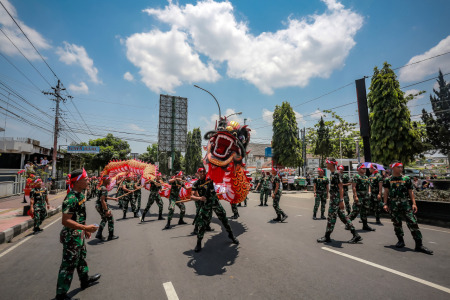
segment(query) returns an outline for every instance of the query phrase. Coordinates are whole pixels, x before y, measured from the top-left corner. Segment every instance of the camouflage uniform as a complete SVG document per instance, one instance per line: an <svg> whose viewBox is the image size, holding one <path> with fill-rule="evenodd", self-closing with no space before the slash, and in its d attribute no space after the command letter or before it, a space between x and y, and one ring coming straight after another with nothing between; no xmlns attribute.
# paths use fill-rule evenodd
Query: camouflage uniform
<svg viewBox="0 0 450 300"><path fill-rule="evenodd" d="M169 198L169 205L168 222L170 222L173 216L175 208L175 205L179 207L180 211L180 220L182 220L185 214L186 209L184 203L176 203L176 201L179 201L179 193L181 188L184 187L184 184L177 180L175 180L171 185L171 190Z"/></svg>
<svg viewBox="0 0 450 300"><path fill-rule="evenodd" d="M350 220L353 221L357 216L359 212L360 217L363 222L367 222L367 214L370 208L369 203L369 194L368 196L369 180L366 175L362 175L356 174L353 179L352 182L356 184L356 188L357 196L359 200L358 202L354 201L352 211L349 216Z"/></svg>
<svg viewBox="0 0 450 300"><path fill-rule="evenodd" d="M159 215L162 215L163 207L163 203L161 198L159 194L159 192L161 188L162 187L155 184L153 182L150 187L150 192L147 204L144 210L143 215L144 217L149 210L155 201L159 209Z"/></svg>
<svg viewBox="0 0 450 300"><path fill-rule="evenodd" d="M269 187L271 179L269 176L267 176L263 178L261 182L260 195L260 206L265 205L267 205L268 198L270 194L270 190ZM263 202L264 199L264 204Z"/></svg>
<svg viewBox="0 0 450 300"><path fill-rule="evenodd" d="M214 188L214 183L210 180L207 181L199 179L193 184L192 191L197 191L199 196L202 197L202 196L206 197L206 202L198 201L200 205L199 213L196 222L198 229L197 237L200 241L204 236L204 234L208 227L211 222L212 216L212 212L214 211L218 218L222 223L229 235L233 235L231 227L226 216L226 212L220 203Z"/></svg>
<svg viewBox="0 0 450 300"><path fill-rule="evenodd" d="M101 221L99 227L98 232L101 233L107 222L108 224L108 228L109 236L112 236L114 233L114 219L112 213L110 216L106 216L107 211L108 212L109 208L107 202L108 192L105 186L102 186L98 192L98 196L95 207L96 209L99 213L101 217ZM107 207L106 211L105 209L104 211L101 201L101 197L104 196Z"/></svg>
<svg viewBox="0 0 450 300"><path fill-rule="evenodd" d="M120 209L124 208L123 207L123 198L119 198L120 197L120 196L124 194L123 191L122 186L124 183L125 182L121 182L120 185L118 185L116 193L116 196L118 199L119 197L118 203Z"/></svg>
<svg viewBox="0 0 450 300"><path fill-rule="evenodd" d="M34 188L30 193L30 200L32 197L33 201L33 205L34 215L33 217L34 221L34 231L38 230L40 226L47 216L46 203L47 194L47 190L44 188L39 188L41 189Z"/></svg>
<svg viewBox="0 0 450 300"><path fill-rule="evenodd" d="M136 210L133 212L138 212L140 210L141 206L141 196L142 194L141 189L137 189L133 194L135 200ZM137 184L140 188L140 184L138 184L140 182L136 182L136 186ZM136 189L136 187L133 188Z"/></svg>
<svg viewBox="0 0 450 300"><path fill-rule="evenodd" d="M408 191L413 189L412 182L408 176L402 176L396 177L392 176L384 180L383 187L389 189L389 195L390 203L388 204L392 221L394 226L394 230L397 237L403 237L404 233L402 227L402 215L405 219L408 227L415 241L420 243L422 240L422 235L419 229L416 217L413 212Z"/></svg>
<svg viewBox="0 0 450 300"><path fill-rule="evenodd" d="M314 178L313 182L316 186L316 192L315 203L313 213L314 217L315 217L320 204L321 204L321 215L323 216L325 212L325 208L326 204L328 189L327 191L327 186L329 183L328 177L323 176L321 177Z"/></svg>
<svg viewBox="0 0 450 300"><path fill-rule="evenodd" d="M336 216L339 216L340 220L349 227L352 231L352 233L356 231L349 217L345 215L345 211L340 209L339 204L340 200L339 183L342 183L342 179L340 174L336 172L332 172L330 176L330 198L327 224L326 233L330 234L333 232L336 221Z"/></svg>
<svg viewBox="0 0 450 300"><path fill-rule="evenodd" d="M349 201L348 190L348 186L343 186L344 196L344 201L347 214L350 214L351 210L350 199ZM346 184L350 182L350 178L348 174L346 173L345 172L342 176L342 183L345 184Z"/></svg>
<svg viewBox="0 0 450 300"><path fill-rule="evenodd" d="M278 193L274 194L273 203L273 206L277 215L277 219L280 219L280 221L282 217L287 217L287 216L280 207L279 204L281 198L282 192L282 183L280 178L278 175L274 177L272 183L273 187L272 189L273 193L275 193L275 191L277 183L279 183L279 187L277 192Z"/></svg>
<svg viewBox="0 0 450 300"><path fill-rule="evenodd" d="M66 294L70 287L72 281L74 270L76 269L81 282L88 280L88 273L89 269L86 262L86 245L83 231L69 228L64 226L60 234L60 241L63 245L63 255L58 277L57 286L57 295L62 295ZM82 193L71 191L64 200L62 206L62 214L72 214L72 220L80 224L85 225L86 218L85 197Z"/></svg>
<svg viewBox="0 0 450 300"><path fill-rule="evenodd" d="M131 202L131 208L132 212L136 212L137 211L136 208L135 200L133 198L133 193L131 193L121 198L122 200L123 198L122 206L123 204L123 210L124 216L127 212L129 203ZM134 181L126 181L126 180L121 184L124 185L125 185L127 189L131 191L135 189L134 186ZM123 191L125 192L123 193L129 193L127 192Z"/></svg>
<svg viewBox="0 0 450 300"><path fill-rule="evenodd" d="M375 172L369 176L370 188L371 186L370 204L374 212L377 221L379 221L382 207L382 199L378 200L378 196L381 192L379 188L379 183L383 181L381 174L380 175L378 171L376 172Z"/></svg>

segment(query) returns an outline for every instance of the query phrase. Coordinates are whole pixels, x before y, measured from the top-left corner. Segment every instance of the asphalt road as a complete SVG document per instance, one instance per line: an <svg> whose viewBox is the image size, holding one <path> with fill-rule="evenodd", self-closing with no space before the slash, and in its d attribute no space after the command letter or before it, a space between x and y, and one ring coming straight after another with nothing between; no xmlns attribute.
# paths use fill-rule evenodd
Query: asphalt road
<svg viewBox="0 0 450 300"><path fill-rule="evenodd" d="M76 274L68 295L86 299L332 299L450 299L450 229L421 225L425 245L436 252L432 256L415 252L412 238L404 223L406 248L399 250L393 247L396 241L391 222L383 218L383 225L374 225L376 232L360 232L364 240L358 244L349 244L345 242L351 238L350 232L344 230L342 223L338 221L330 244L317 244L316 239L324 235L326 220L312 220L313 194L282 195L281 207L289 216L285 223L275 223L270 220L276 216L272 207L259 207L259 194L250 194L248 206L239 208L240 218L236 221L230 220L232 228L241 244L237 246L231 244L226 233L217 218L213 218L214 232L205 233L203 252L195 253L196 237L190 235L193 229L191 223L195 211L193 202L186 203L188 225L175 225L171 230L162 230L166 221L157 221L157 206L153 206L144 224L135 218L121 219L122 211L114 210L118 240L107 242L98 242L95 238L88 241L88 264L92 274L101 273L102 277L99 283L83 291L79 290L79 281ZM0 299L52 299L55 295L57 275L62 255L62 246L59 242L59 233L62 227L59 215L44 221L45 231L35 236L30 235L30 231L17 238L11 243L0 246ZM99 216L94 207L96 201L91 201L87 203L88 209L87 223L99 223ZM227 215L231 216L230 204L223 202ZM144 190L142 207L146 204L148 192ZM167 212L168 200L164 199L164 216ZM178 207L173 224L178 222ZM355 222L357 229L362 227L361 223Z"/></svg>

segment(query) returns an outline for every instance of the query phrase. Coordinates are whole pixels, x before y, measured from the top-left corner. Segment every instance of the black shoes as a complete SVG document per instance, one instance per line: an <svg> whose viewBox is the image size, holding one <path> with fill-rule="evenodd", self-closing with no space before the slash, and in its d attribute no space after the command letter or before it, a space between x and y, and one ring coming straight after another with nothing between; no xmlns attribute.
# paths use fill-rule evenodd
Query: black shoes
<svg viewBox="0 0 450 300"><path fill-rule="evenodd" d="M119 238L120 237L113 235L115 234L109 234L107 241L108 240L109 241L114 240Z"/></svg>
<svg viewBox="0 0 450 300"><path fill-rule="evenodd" d="M166 225L163 229L168 230L166 229L170 229L170 225L171 221L169 219Z"/></svg>
<svg viewBox="0 0 450 300"><path fill-rule="evenodd" d="M264 203L264 206L268 206L268 204L266 203Z"/></svg>
<svg viewBox="0 0 450 300"><path fill-rule="evenodd" d="M321 216L321 219L326 219L326 218L323 213Z"/></svg>
<svg viewBox="0 0 450 300"><path fill-rule="evenodd" d="M313 220L317 220L317 218L315 214L313 216Z"/></svg>
<svg viewBox="0 0 450 300"><path fill-rule="evenodd" d="M202 248L201 244L201 240L197 240L197 244L194 250L194 251L198 253L199 252L200 252Z"/></svg>
<svg viewBox="0 0 450 300"><path fill-rule="evenodd" d="M139 217L138 212L134 212L134 218L138 218Z"/></svg>
<svg viewBox="0 0 450 300"><path fill-rule="evenodd" d="M358 242L363 240L361 236L357 233L355 232L357 231L353 231L352 233L353 235L352 239L348 241L348 243L355 244Z"/></svg>
<svg viewBox="0 0 450 300"><path fill-rule="evenodd" d="M276 216L278 217L272 220L274 221L281 221L281 216L279 215Z"/></svg>
<svg viewBox="0 0 450 300"><path fill-rule="evenodd" d="M123 218L121 219L126 219L127 217L126 216L126 212L123 213Z"/></svg>
<svg viewBox="0 0 450 300"><path fill-rule="evenodd" d="M93 283L99 280L101 276L100 274L96 274L92 276L89 276L87 280L82 281L80 286L82 290L86 289L88 287Z"/></svg>
<svg viewBox="0 0 450 300"><path fill-rule="evenodd" d="M162 213L160 213L158 217L158 220L166 220L164 219L166 218L162 217Z"/></svg>
<svg viewBox="0 0 450 300"><path fill-rule="evenodd" d="M239 242L233 234L231 231L228 236L232 241L232 243L238 245L239 243Z"/></svg>
<svg viewBox="0 0 450 300"><path fill-rule="evenodd" d="M102 231L100 230L99 229L95 237L96 238L102 241L106 240L105 239L102 234Z"/></svg>
<svg viewBox="0 0 450 300"><path fill-rule="evenodd" d="M367 221L363 221L363 228L361 229L368 231L375 231L376 229L370 227L367 223Z"/></svg>
<svg viewBox="0 0 450 300"><path fill-rule="evenodd" d="M430 250L424 246L423 247L422 240L416 240L415 243L416 241L415 251L421 252L426 254L431 255L434 253L432 252L434 251Z"/></svg>
<svg viewBox="0 0 450 300"><path fill-rule="evenodd" d="M263 206L263 203L259 204L261 205L257 205L259 206Z"/></svg>
<svg viewBox="0 0 450 300"><path fill-rule="evenodd" d="M281 222L284 222L288 217L288 215L284 214L281 219Z"/></svg>
<svg viewBox="0 0 450 300"><path fill-rule="evenodd" d="M68 294L63 294L61 295L56 295L55 299L58 300L79 300L79 298L72 298L67 295Z"/></svg>
<svg viewBox="0 0 450 300"><path fill-rule="evenodd" d="M382 224L379 217L377 217L376 220L376 224Z"/></svg>
<svg viewBox="0 0 450 300"><path fill-rule="evenodd" d="M178 225L182 225L187 224L183 219L184 218L180 218L178 224Z"/></svg>
<svg viewBox="0 0 450 300"><path fill-rule="evenodd" d="M331 233L326 232L328 233L324 234L326 235L318 239L317 240L318 243L329 243L331 242L331 238L330 237Z"/></svg>
<svg viewBox="0 0 450 300"><path fill-rule="evenodd" d="M238 219L239 218L239 214L237 213L236 213L231 217L229 218L234 219Z"/></svg>
<svg viewBox="0 0 450 300"><path fill-rule="evenodd" d="M402 236L398 236L398 241L396 245L394 246L397 248L401 248L405 247L405 243L403 238Z"/></svg>

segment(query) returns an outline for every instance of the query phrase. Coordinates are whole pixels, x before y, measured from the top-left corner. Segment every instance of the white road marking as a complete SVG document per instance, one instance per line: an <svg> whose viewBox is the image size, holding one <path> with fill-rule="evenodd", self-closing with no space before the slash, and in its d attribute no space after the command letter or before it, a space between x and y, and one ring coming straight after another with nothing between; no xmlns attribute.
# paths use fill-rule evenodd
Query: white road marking
<svg viewBox="0 0 450 300"><path fill-rule="evenodd" d="M303 216L301 215L296 215L299 216Z"/></svg>
<svg viewBox="0 0 450 300"><path fill-rule="evenodd" d="M445 287L425 280L419 278L399 271L368 261L348 254L325 247L322 247L322 249L354 260L383 270L400 276L420 283L431 287L442 291L450 294L450 288Z"/></svg>
<svg viewBox="0 0 450 300"><path fill-rule="evenodd" d="M33 237L35 236L33 235L27 237L18 243L0 254L0 258L7 254L8 253L12 251L27 241ZM44 229L45 229L52 225L56 222L60 220L62 218L60 217L54 221L43 228Z"/></svg>
<svg viewBox="0 0 450 300"><path fill-rule="evenodd" d="M171 282L162 283L165 290L168 300L179 300L179 299L172 283Z"/></svg>

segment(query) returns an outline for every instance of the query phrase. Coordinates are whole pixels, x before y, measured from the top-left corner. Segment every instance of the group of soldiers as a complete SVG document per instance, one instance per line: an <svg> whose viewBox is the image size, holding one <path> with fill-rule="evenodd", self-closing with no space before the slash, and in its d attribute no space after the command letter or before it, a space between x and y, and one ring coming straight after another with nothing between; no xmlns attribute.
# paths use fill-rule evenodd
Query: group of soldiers
<svg viewBox="0 0 450 300"><path fill-rule="evenodd" d="M353 236L349 243L356 243L363 238L356 232L353 222L359 214L363 225L362 229L366 231L376 231L368 224L367 215L373 209L377 224L381 224L380 217L382 208L390 214L398 241L396 247L402 249L405 245L402 224L402 216L405 220L415 242L415 250L428 254L434 253L423 245L422 238L415 214L417 210L411 179L407 176L402 176L403 165L400 161L391 164L392 175L383 179L375 164L369 164L370 177L366 175L366 168L364 164L358 164L357 173L350 181L348 174L344 174L344 167L339 165L333 157L326 160L327 168L330 172L330 179L324 176L324 170L318 168L319 176L314 181L314 188L315 204L312 217L316 221L319 205L321 205L321 219L325 219L325 207L328 193L330 197L327 223L325 236L316 240L320 243L326 243L331 242L331 236L338 216L345 225L346 230L350 230ZM350 209L348 188L351 184L353 195L353 204Z"/></svg>
<svg viewBox="0 0 450 300"><path fill-rule="evenodd" d="M351 180L334 158L327 158L326 163L331 176L325 178L323 169L319 169L319 176L314 179L314 190L315 202L313 219L317 219L317 211L321 204L321 219L325 219L325 205L329 194L329 208L325 235L317 240L320 244L331 242L331 236L338 216L353 236L349 243L357 243L363 239L357 232L352 222L359 215L363 224L363 230L374 231L367 223L367 215L372 207L374 211L377 223L380 223L381 208L390 213L398 241L396 247L401 248L405 246L401 217L405 219L416 243L415 250L429 254L434 253L422 245L422 236L414 214L417 210L411 180L402 174L402 163L396 162L391 165L392 176L383 179L374 164L369 166L370 176L366 176L366 168L361 163L357 169L358 173ZM108 196L109 176L93 179L89 188L89 180L85 170L77 170L71 173L69 184L69 191L63 203L62 209L63 215L62 222L64 226L60 235L60 240L63 245L63 257L58 277L56 299L71 299L67 294L76 268L81 284L81 288L85 289L100 278L100 274L88 275L89 270L86 261L86 250L85 237L89 238L93 232L97 231L96 239L105 240L102 231L108 223L108 240L118 239L114 234L114 218L106 200L117 200L123 209L125 219L129 201L135 218L140 208L140 194L135 193L143 187L137 177L130 175L118 181L118 190L115 197ZM207 178L205 169L200 167L197 171L198 179L192 184L192 193L189 200L180 200L179 193L181 188L186 187L183 173L180 172L168 181L171 190L169 198L169 210L165 230L170 229L175 207L178 206L180 210L178 225L184 225L185 201L195 201L196 213L193 224L197 241L194 251L199 253L202 249L202 240L206 231L212 231L210 224L214 212L223 225L232 243L240 244L234 235L225 211L219 200L212 180ZM257 188L261 185L260 206L267 206L267 198L272 191L273 205L277 216L273 221L283 222L288 217L279 206L281 195L281 180L277 170L273 169L271 175L264 175ZM165 220L162 216L163 204L159 193L165 184L159 172L154 179L146 183L150 183L150 193L147 204L140 219L142 223L154 202L159 208L158 220ZM37 182L31 194L33 209L36 218L35 231L39 232L39 226L42 222L42 206L49 202L46 193ZM86 225L85 192L95 188L97 199L95 207L101 218L100 224ZM348 194L348 186L352 187L354 200L351 208Z"/></svg>

